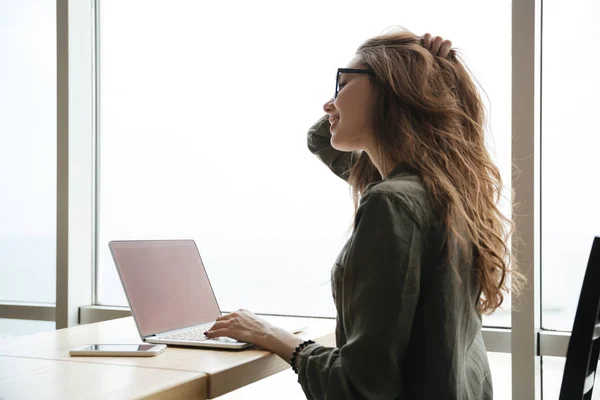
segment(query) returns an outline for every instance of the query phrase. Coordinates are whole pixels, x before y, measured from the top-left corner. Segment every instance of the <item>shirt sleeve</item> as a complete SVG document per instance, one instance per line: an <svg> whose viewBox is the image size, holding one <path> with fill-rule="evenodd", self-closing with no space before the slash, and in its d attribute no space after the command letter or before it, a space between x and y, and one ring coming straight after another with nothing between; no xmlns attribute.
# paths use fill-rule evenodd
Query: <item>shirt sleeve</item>
<svg viewBox="0 0 600 400"><path fill-rule="evenodd" d="M328 348L315 344L307 346L298 356L298 379L308 399L395 399L402 395L403 389L402 378L405 358L420 290L422 254L422 232L413 215L404 204L382 193L374 193L364 197L357 213L354 232L343 266L344 270L341 296L343 315L339 316L343 320L347 342L340 348Z"/></svg>
<svg viewBox="0 0 600 400"><path fill-rule="evenodd" d="M307 142L309 150L328 166L332 172L341 178L347 181L351 169L360 156L360 152L343 152L335 149L331 146L330 139L331 141L330 125L328 119L328 115L325 115L314 124L309 130L307 136Z"/></svg>

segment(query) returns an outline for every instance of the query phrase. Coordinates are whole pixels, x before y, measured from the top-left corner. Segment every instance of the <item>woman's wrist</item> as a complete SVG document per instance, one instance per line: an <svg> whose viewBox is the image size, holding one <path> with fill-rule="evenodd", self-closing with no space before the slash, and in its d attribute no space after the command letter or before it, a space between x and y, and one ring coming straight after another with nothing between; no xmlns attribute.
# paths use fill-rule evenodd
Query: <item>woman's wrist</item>
<svg viewBox="0 0 600 400"><path fill-rule="evenodd" d="M268 335L264 348L269 350L275 353L285 361L289 363L294 352L297 346L304 342L302 338L283 329L275 327Z"/></svg>

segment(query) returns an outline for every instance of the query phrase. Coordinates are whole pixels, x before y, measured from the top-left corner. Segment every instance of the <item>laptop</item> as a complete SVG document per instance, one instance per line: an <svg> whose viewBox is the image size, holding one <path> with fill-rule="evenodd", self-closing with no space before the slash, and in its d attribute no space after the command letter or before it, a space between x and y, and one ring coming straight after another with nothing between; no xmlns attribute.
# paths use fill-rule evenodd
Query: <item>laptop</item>
<svg viewBox="0 0 600 400"><path fill-rule="evenodd" d="M110 241L109 247L133 316L142 340L149 343L228 349L242 349L252 346L252 344L225 337L208 339L204 334L222 314L198 250L194 240L135 240L133 241ZM283 322L276 325L293 333L305 330L307 326L287 325Z"/></svg>

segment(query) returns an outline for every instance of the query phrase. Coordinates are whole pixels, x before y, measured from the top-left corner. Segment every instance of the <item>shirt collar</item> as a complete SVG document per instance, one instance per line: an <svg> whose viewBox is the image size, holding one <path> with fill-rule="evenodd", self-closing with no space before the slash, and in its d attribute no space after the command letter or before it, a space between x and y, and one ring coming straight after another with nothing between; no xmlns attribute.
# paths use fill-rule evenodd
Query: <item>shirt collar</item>
<svg viewBox="0 0 600 400"><path fill-rule="evenodd" d="M380 181L369 183L365 188L363 193L366 193L371 187L376 185L380 183L399 176L414 175L418 175L416 169L405 163L400 163L395 167L394 167L387 177L386 177Z"/></svg>
<svg viewBox="0 0 600 400"><path fill-rule="evenodd" d="M417 174L417 170L408 164L403 162L402 162L392 169L392 170L384 180L386 180L397 176L408 175L415 175Z"/></svg>

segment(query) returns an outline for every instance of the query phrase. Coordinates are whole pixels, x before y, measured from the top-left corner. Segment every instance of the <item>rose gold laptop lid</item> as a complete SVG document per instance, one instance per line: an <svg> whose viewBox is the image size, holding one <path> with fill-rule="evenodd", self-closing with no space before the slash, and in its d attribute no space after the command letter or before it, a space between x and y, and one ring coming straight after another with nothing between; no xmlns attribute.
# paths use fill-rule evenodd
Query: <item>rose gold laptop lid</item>
<svg viewBox="0 0 600 400"><path fill-rule="evenodd" d="M142 338L162 333L215 321L222 315L195 242L191 240L136 240L134 241L110 241L109 246L135 321Z"/></svg>

